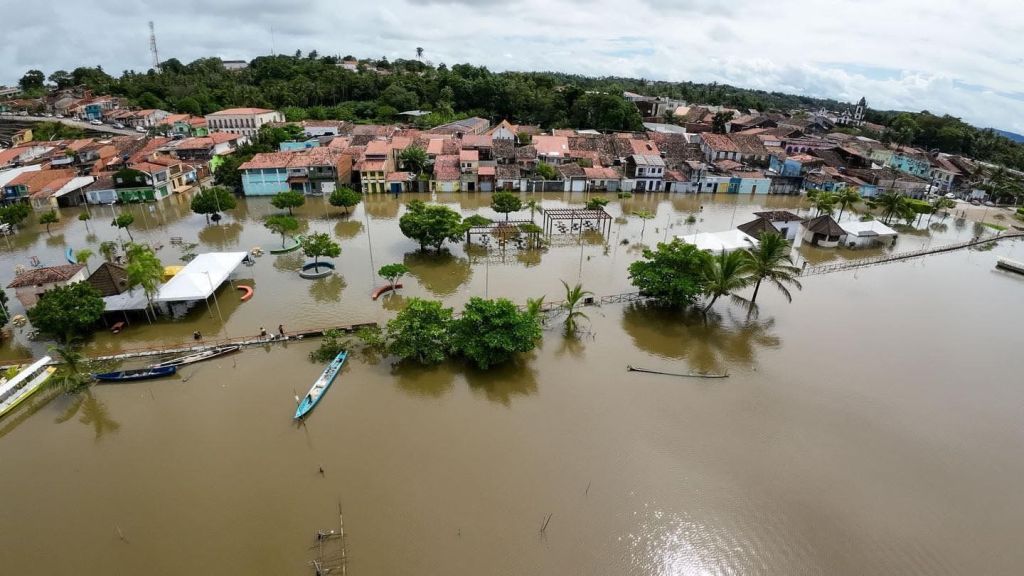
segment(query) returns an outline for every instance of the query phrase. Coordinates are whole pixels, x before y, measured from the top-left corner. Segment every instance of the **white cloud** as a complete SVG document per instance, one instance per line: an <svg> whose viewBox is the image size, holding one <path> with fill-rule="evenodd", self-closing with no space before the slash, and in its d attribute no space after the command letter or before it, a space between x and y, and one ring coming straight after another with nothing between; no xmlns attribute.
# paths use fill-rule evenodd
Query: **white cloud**
<svg viewBox="0 0 1024 576"><path fill-rule="evenodd" d="M952 0L776 0L768 3L761 0L641 0L630 3L619 0L379 0L368 3L337 3L326 0L183 0L171 4L149 0L125 3L112 0L57 1L25 4L5 14L6 30L17 30L0 49L0 78L10 83L31 67L46 71L100 63L107 71L145 70L149 63L146 20L156 21L161 55L187 61L207 55L246 59L271 52L290 53L297 49L363 56L413 57L415 46L423 46L432 62L469 62L500 70L554 70L600 75L613 74L672 80L717 81L743 86L854 100L864 95L873 107L921 110L958 115L976 124L1024 132L1024 78L1018 73L1024 57L1017 41L1024 19L1017 0L990 0L982 4Z"/></svg>

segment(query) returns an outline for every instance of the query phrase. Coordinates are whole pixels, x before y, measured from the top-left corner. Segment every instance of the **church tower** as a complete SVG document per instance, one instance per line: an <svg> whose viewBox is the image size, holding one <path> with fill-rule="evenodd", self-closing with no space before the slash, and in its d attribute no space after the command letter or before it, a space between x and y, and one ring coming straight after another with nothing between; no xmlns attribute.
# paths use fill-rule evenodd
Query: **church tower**
<svg viewBox="0 0 1024 576"><path fill-rule="evenodd" d="M867 105L866 100L863 96L856 105L853 122L857 126L862 126L864 123L864 116Z"/></svg>

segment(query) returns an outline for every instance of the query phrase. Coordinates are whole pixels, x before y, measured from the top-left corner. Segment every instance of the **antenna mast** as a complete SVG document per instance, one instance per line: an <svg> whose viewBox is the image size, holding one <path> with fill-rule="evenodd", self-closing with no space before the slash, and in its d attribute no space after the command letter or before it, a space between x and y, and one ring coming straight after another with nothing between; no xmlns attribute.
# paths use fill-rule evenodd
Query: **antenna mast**
<svg viewBox="0 0 1024 576"><path fill-rule="evenodd" d="M153 60L153 66L156 71L160 71L160 61L157 48L155 30L153 21L149 21L148 23L150 34L150 49Z"/></svg>

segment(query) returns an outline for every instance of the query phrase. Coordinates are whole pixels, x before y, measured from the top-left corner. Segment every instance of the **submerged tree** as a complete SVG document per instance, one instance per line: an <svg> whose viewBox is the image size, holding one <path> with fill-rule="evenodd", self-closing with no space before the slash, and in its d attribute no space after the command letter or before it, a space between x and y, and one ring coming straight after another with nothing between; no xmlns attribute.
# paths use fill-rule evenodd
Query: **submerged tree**
<svg viewBox="0 0 1024 576"><path fill-rule="evenodd" d="M208 224L210 221L210 216L217 214L222 211L231 210L237 207L236 197L226 188L221 186L215 186L210 188L201 190L192 197L190 204L191 211L197 214L204 215Z"/></svg>
<svg viewBox="0 0 1024 576"><path fill-rule="evenodd" d="M492 195L491 208L497 212L505 215L505 220L507 221L511 212L516 212L522 209L522 202L518 195L510 192L497 192Z"/></svg>
<svg viewBox="0 0 1024 576"><path fill-rule="evenodd" d="M390 283L392 291L397 290L397 284L401 277L409 273L409 269L404 264L398 263L393 263L382 266L378 271L378 275L385 279Z"/></svg>
<svg viewBox="0 0 1024 576"><path fill-rule="evenodd" d="M840 210L837 220L841 220L844 211L849 209L862 201L860 194L855 188L844 188L835 194L835 204L839 206Z"/></svg>
<svg viewBox="0 0 1024 576"><path fill-rule="evenodd" d="M340 207L344 209L345 214L349 214L349 209L360 203L362 199L362 195L349 187L341 186L335 189L330 195L328 200L331 205L336 207Z"/></svg>
<svg viewBox="0 0 1024 576"><path fill-rule="evenodd" d="M34 307L28 310L28 318L36 329L52 336L62 343L72 342L74 338L87 335L102 315L105 305L99 292L88 282L77 282L68 285L55 287L43 293Z"/></svg>
<svg viewBox="0 0 1024 576"><path fill-rule="evenodd" d="M593 296L593 292L583 289L582 283L578 283L571 287L563 280L562 283L565 290L565 298L561 305L561 309L566 312L565 325L567 334L572 335L576 334L578 327L578 323L580 319L585 319L589 320L589 317L580 309L584 304L587 297Z"/></svg>
<svg viewBox="0 0 1024 576"><path fill-rule="evenodd" d="M418 176L423 173L427 166L428 162L428 156L426 152L422 147L416 146L409 146L403 150L399 156L402 165L406 171L414 173Z"/></svg>
<svg viewBox="0 0 1024 576"><path fill-rule="evenodd" d="M341 248L339 244L333 241L329 234L325 233L311 233L302 238L301 244L305 256L310 257L314 259L314 267L318 267L318 263L319 257L337 258L341 253Z"/></svg>
<svg viewBox="0 0 1024 576"><path fill-rule="evenodd" d="M75 261L85 266L87 274L91 274L90 267L89 269L88 261L94 254L93 250L86 248L74 252Z"/></svg>
<svg viewBox="0 0 1024 576"><path fill-rule="evenodd" d="M287 209L289 216L293 215L293 208L299 207L305 204L306 199L303 193L296 191L285 191L274 195L271 200L271 204L278 209Z"/></svg>
<svg viewBox="0 0 1024 576"><path fill-rule="evenodd" d="M445 308L441 302L412 298L407 305L395 318L388 322L386 331L387 351L401 360L411 359L423 364L436 364L445 360L450 349L450 340L453 312L451 308Z"/></svg>
<svg viewBox="0 0 1024 576"><path fill-rule="evenodd" d="M754 291L750 300L751 304L755 304L762 281L767 281L780 290L789 303L793 300L787 284L801 290L803 288L797 279L801 270L794 265L790 251L790 243L780 235L768 232L760 234L758 247L747 249L742 252L747 261L750 272L755 280Z"/></svg>
<svg viewBox="0 0 1024 576"><path fill-rule="evenodd" d="M643 250L643 259L632 263L628 268L631 283L643 293L652 297L663 303L676 307L681 307L693 304L704 289L705 280L703 274L706 254L693 245L675 239L669 243L659 243L656 250L647 249Z"/></svg>
<svg viewBox="0 0 1024 576"><path fill-rule="evenodd" d="M521 311L508 299L489 300L473 297L465 306L461 316L452 323L451 334L451 345L454 352L460 354L483 370L510 360L517 354L532 351L541 337L541 331L537 317L527 312Z"/></svg>
<svg viewBox="0 0 1024 576"><path fill-rule="evenodd" d="M264 226L276 234L280 235L282 239L282 248L285 248L286 239L287 235L299 229L299 223L294 217L281 214L275 214L265 218L264 222Z"/></svg>
<svg viewBox="0 0 1024 576"><path fill-rule="evenodd" d="M869 200L868 205L881 211L883 217L883 221L888 224L894 216L899 219L912 219L916 213L908 198L899 192L890 190L883 193Z"/></svg>
<svg viewBox="0 0 1024 576"><path fill-rule="evenodd" d="M39 223L45 226L47 234L50 234L50 226L55 223L59 222L59 216L55 210L49 210L49 211L42 213L39 218Z"/></svg>
<svg viewBox="0 0 1024 576"><path fill-rule="evenodd" d="M705 317L716 301L722 296L729 296L735 300L746 303L745 299L736 295L735 292L749 286L752 281L750 264L742 251L727 252L723 249L719 254L715 255L706 254L704 261L704 271L705 293L712 297L702 311Z"/></svg>
<svg viewBox="0 0 1024 576"><path fill-rule="evenodd" d="M130 241L134 241L133 237L130 231L130 227L134 222L134 216L128 212L122 212L113 219L111 226L115 227L119 229L124 229L127 234L128 234Z"/></svg>
<svg viewBox="0 0 1024 576"><path fill-rule="evenodd" d="M448 207L439 205L428 205L418 200L413 200L407 204L407 212L400 218L399 225L402 232L405 236L419 242L421 251L425 251L428 245L439 251L445 241L457 241L464 234L461 215Z"/></svg>

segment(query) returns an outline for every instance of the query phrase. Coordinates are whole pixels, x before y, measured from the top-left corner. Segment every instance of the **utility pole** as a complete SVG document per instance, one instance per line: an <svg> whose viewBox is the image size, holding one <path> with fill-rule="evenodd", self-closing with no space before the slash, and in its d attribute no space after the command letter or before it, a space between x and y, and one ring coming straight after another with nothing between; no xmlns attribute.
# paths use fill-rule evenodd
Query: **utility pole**
<svg viewBox="0 0 1024 576"><path fill-rule="evenodd" d="M149 20L148 24L150 33L150 50L153 60L153 67L158 73L160 70L160 61L158 53L156 40L154 22Z"/></svg>

